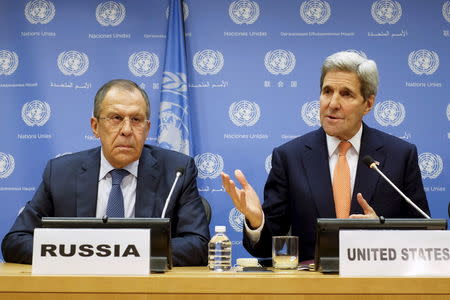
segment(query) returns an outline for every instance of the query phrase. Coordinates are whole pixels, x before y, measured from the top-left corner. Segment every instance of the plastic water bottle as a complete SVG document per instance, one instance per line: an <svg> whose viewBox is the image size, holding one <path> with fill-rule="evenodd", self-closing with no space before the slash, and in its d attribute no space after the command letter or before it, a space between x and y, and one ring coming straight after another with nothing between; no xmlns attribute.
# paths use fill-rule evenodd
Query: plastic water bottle
<svg viewBox="0 0 450 300"><path fill-rule="evenodd" d="M212 237L208 245L208 265L209 269L218 272L227 271L231 269L231 255L232 247L230 239L225 235L226 230L226 226L215 226L215 230L216 234Z"/></svg>

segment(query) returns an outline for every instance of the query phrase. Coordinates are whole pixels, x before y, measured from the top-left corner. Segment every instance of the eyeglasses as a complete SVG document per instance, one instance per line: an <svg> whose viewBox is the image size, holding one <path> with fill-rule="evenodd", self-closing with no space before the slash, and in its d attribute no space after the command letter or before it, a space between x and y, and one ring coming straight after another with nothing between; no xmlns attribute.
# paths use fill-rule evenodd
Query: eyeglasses
<svg viewBox="0 0 450 300"><path fill-rule="evenodd" d="M100 117L97 119L102 120L106 120L109 125L110 126L115 129L121 128L124 124L124 123L127 118L133 128L138 129L143 129L147 123L147 119L144 117L136 116L130 117L126 117L119 115L114 115L110 117Z"/></svg>

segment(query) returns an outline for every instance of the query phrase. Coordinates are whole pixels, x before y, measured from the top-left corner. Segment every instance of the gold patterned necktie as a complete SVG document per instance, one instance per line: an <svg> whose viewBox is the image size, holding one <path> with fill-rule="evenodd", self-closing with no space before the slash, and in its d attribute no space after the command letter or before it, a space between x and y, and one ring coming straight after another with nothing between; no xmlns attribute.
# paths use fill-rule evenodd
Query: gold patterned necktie
<svg viewBox="0 0 450 300"><path fill-rule="evenodd" d="M350 177L350 171L346 156L347 151L351 148L351 143L347 141L342 141L339 145L339 154L337 162L334 170L333 177L333 193L335 205L336 214L337 218L348 218L350 213L351 194Z"/></svg>

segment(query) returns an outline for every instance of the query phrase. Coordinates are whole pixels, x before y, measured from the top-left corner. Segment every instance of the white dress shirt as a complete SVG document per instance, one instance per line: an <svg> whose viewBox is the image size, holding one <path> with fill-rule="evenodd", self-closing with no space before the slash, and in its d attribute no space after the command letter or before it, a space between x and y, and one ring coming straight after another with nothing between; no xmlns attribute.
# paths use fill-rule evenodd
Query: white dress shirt
<svg viewBox="0 0 450 300"><path fill-rule="evenodd" d="M103 153L103 149L101 149L101 157L98 187L96 215L97 218L101 218L105 216L110 192L112 187L112 177L109 172L115 168L108 162ZM124 177L121 183L121 187L124 201L124 218L133 218L135 215L136 189L137 183L137 176L139 160L131 163L123 168L131 173Z"/></svg>
<svg viewBox="0 0 450 300"><path fill-rule="evenodd" d="M352 147L350 147L346 154L346 158L349 166L350 171L351 191L351 195L353 194L353 190L355 181L356 172L359 156L361 141L362 129L362 125L357 133L350 139L347 141L351 143ZM333 180L333 174L339 155L339 151L338 147L341 141L338 138L326 135L327 144L329 161L329 166L331 179Z"/></svg>
<svg viewBox="0 0 450 300"><path fill-rule="evenodd" d="M350 170L351 188L351 194L353 194L353 190L354 186L357 167L361 143L362 129L363 127L361 123L361 126L357 133L348 141L353 145L349 149L346 154L346 158L349 165ZM328 150L329 164L330 175L333 179L333 174L337 161L339 152L338 147L341 141L338 138L326 135L327 146ZM246 221L244 221L244 225L246 229L247 235L252 243L257 243L260 238L261 232L265 222L265 218L263 214L263 218L261 226L253 230L249 228Z"/></svg>

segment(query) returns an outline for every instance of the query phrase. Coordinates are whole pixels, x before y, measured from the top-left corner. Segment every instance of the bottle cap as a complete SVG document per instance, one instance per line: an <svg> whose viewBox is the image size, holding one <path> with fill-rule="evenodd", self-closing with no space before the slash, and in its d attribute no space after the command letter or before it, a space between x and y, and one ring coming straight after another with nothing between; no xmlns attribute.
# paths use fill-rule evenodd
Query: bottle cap
<svg viewBox="0 0 450 300"><path fill-rule="evenodd" d="M226 226L215 226L215 232L217 232L221 233L226 232Z"/></svg>

